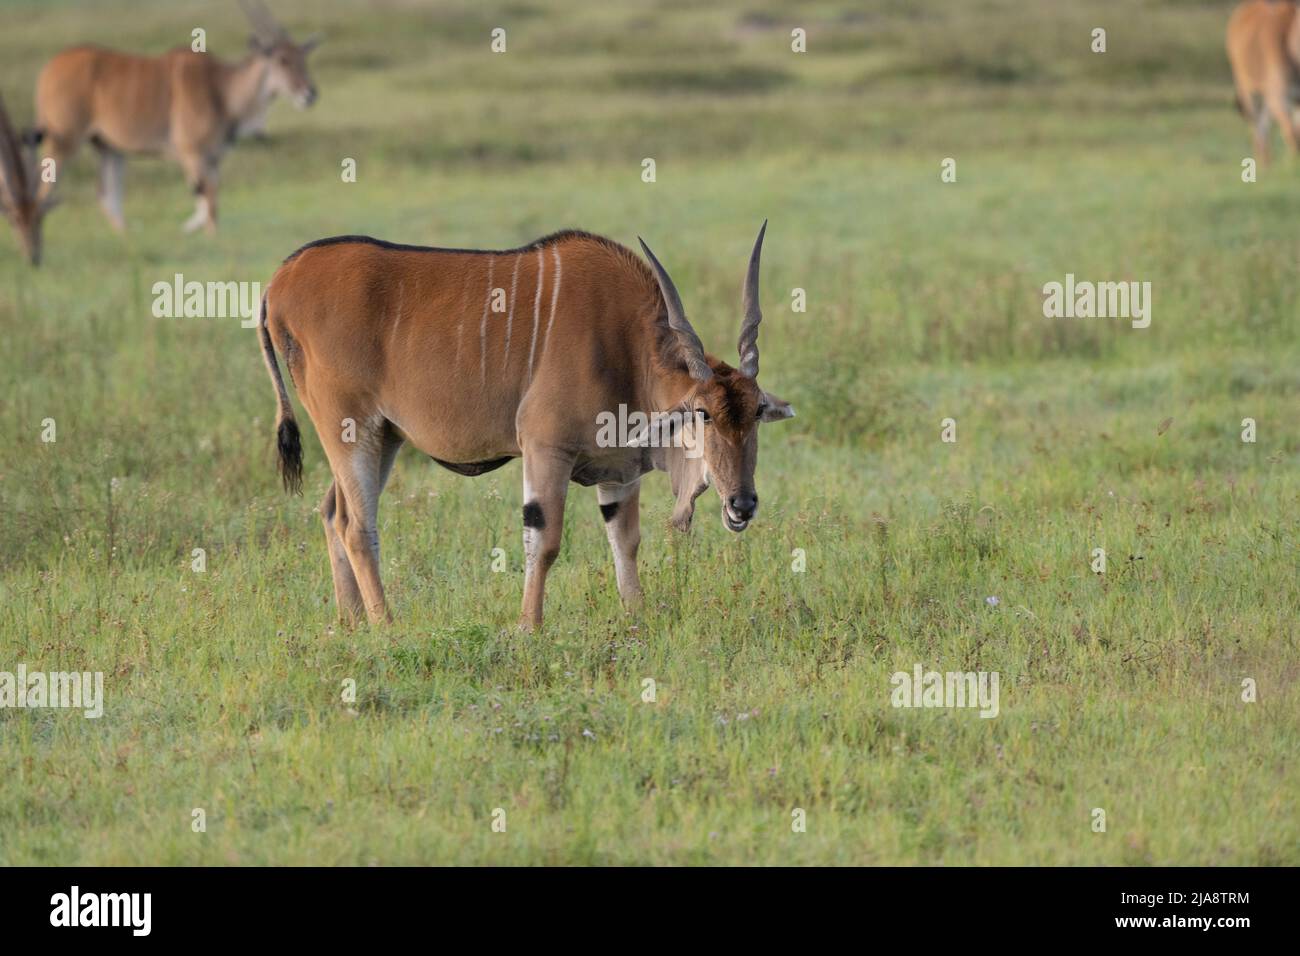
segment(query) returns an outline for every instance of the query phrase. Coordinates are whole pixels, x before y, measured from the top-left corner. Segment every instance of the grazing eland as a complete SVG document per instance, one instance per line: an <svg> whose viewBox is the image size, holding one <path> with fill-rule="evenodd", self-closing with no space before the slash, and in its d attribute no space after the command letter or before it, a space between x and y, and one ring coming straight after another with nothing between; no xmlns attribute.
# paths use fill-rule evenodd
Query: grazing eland
<svg viewBox="0 0 1300 956"><path fill-rule="evenodd" d="M623 603L635 607L641 596L636 559L640 536L639 492L642 476L654 469L669 472L676 501L672 524L688 530L697 498L712 484L719 492L723 524L735 533L745 530L759 508L754 480L760 423L793 417L792 406L758 386L759 265L766 222L754 245L744 285L737 369L706 353L668 273L642 241L649 266L626 247L593 234L566 230L506 251L457 250L395 244L361 236L342 236L309 243L286 258L265 290L259 323L263 354L278 400L276 431L281 475L288 491L302 489L301 437L277 362L278 350L323 445L334 479L320 506L340 617L353 622L364 611L372 621L391 620L380 578L377 508L398 451L406 441L454 472L474 477L522 457L525 578L520 625L528 630L542 623L545 579L559 552L568 482L596 486ZM621 406L641 413L650 424L625 443L602 441L597 423Z"/></svg>
<svg viewBox="0 0 1300 956"><path fill-rule="evenodd" d="M1267 164L1269 157L1268 135L1272 121L1277 123L1289 154L1294 157L1298 148L1294 109L1300 86L1300 21L1295 3L1290 0L1247 0L1236 7L1229 20L1226 37L1227 54L1231 65L1239 109L1251 124L1255 152L1261 164Z"/></svg>
<svg viewBox="0 0 1300 956"><path fill-rule="evenodd" d="M42 255L42 228L44 216L53 204L53 197L40 198L38 168L33 150L22 143L10 120L2 98L0 98L0 214L10 221L31 264L39 266Z"/></svg>
<svg viewBox="0 0 1300 956"><path fill-rule="evenodd" d="M215 233L217 221L218 168L225 152L237 136L260 128L272 100L283 93L303 109L315 102L318 93L308 73L306 59L318 40L295 44L259 0L241 0L253 28L249 56L235 64L182 47L155 57L126 54L96 46L75 46L56 55L39 73L36 91L36 140L45 144L46 156L55 160L56 177L61 176L64 164L87 139L99 156L99 203L114 229L125 230L122 202L125 157L130 154L164 153L178 161L196 198L196 210L183 227L187 233L202 227ZM42 199L55 187L53 182L42 184Z"/></svg>

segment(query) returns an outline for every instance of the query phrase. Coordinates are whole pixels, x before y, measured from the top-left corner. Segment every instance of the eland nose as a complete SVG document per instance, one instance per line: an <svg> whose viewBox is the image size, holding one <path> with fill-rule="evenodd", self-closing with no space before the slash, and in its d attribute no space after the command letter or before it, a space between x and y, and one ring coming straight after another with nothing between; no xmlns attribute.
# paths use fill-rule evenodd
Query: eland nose
<svg viewBox="0 0 1300 956"><path fill-rule="evenodd" d="M752 518L757 509L758 499L754 493L743 493L730 496L728 500L728 506L736 517L744 522Z"/></svg>

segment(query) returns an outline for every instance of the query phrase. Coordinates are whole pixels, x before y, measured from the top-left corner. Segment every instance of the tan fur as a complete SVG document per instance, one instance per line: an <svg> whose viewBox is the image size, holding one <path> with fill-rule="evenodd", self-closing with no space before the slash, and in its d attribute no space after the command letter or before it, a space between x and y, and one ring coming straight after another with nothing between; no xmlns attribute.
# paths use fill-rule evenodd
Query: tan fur
<svg viewBox="0 0 1300 956"><path fill-rule="evenodd" d="M1296 4L1287 0L1248 0L1236 7L1229 20L1226 38L1227 53L1232 69L1238 103L1243 114L1251 124L1255 153L1261 164L1267 164L1269 157L1268 135L1270 120L1278 125L1289 154L1295 156L1298 146L1293 110L1300 81L1300 25Z"/></svg>
<svg viewBox="0 0 1300 956"><path fill-rule="evenodd" d="M516 250L489 252L393 247L355 236L308 245L285 261L269 284L264 305L264 351L279 394L282 461L296 454L297 432L271 348L279 351L328 456L334 480L322 508L341 615L352 618L364 609L373 621L389 617L378 570L377 497L403 441L456 470L522 456L524 465L526 577L521 624L541 624L545 575L559 552L567 483L598 484L601 504L616 508L606 526L617 563L620 593L630 605L640 596L634 561L639 540L638 493L641 476L656 467L672 472L678 501L675 523L686 528L694 499L713 478L723 499L752 495L760 404L772 420L791 415L787 405L714 357L704 357L714 374L704 383L690 377L682 333L671 330L657 279L631 251L606 239L569 231ZM682 448L599 447L597 421L622 405L645 413L697 408L709 414L702 459L687 459ZM496 287L509 296L506 314L486 311ZM344 440L348 421L355 423L355 443ZM728 525L742 531L748 520Z"/></svg>
<svg viewBox="0 0 1300 956"><path fill-rule="evenodd" d="M64 164L86 140L91 141L100 155L100 204L115 229L125 229L121 205L122 168L125 155L163 152L181 165L187 184L198 197L195 215L185 224L187 232L201 226L215 232L219 165L226 150L243 128L259 125L273 96L290 95L302 109L311 104L317 96L306 67L306 56L315 43L296 45L281 30L270 26L252 39L253 52L237 64L182 47L158 56L139 56L93 46L80 46L58 53L42 70L37 81L35 104L37 130L61 180ZM55 186L45 183L42 198Z"/></svg>

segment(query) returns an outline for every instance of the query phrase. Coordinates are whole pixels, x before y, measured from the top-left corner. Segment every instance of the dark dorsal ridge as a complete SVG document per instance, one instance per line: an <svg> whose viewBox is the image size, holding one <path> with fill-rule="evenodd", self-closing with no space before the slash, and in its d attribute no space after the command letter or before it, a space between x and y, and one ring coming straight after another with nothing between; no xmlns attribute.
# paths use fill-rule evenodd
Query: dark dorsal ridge
<svg viewBox="0 0 1300 956"><path fill-rule="evenodd" d="M536 251L562 241L573 239L587 239L626 253L627 249L613 240L586 231L574 229L565 229L550 234L519 247L502 250L451 248L396 243L364 235L343 235L319 239L305 244L286 257L285 263L292 261L306 250L318 247L351 243L371 245L390 250L415 252L505 256Z"/></svg>

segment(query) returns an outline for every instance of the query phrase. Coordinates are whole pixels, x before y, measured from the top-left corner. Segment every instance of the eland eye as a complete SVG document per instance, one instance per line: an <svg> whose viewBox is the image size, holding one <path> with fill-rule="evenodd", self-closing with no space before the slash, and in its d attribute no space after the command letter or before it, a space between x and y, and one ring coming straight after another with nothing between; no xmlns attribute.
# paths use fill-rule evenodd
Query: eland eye
<svg viewBox="0 0 1300 956"><path fill-rule="evenodd" d="M707 410L700 408L695 409L695 414L701 418L703 422L707 424L711 422L711 417Z"/></svg>

